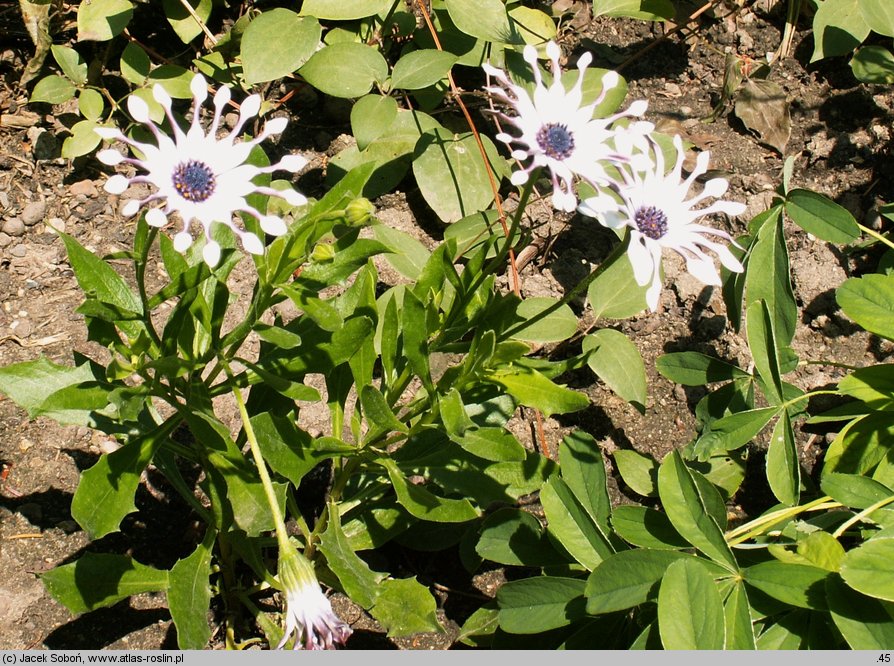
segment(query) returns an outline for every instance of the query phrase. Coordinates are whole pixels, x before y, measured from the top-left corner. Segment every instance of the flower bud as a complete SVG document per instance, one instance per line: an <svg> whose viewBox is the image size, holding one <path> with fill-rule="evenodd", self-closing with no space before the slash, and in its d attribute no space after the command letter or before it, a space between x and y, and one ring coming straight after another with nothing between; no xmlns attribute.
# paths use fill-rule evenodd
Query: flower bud
<svg viewBox="0 0 894 666"><path fill-rule="evenodd" d="M319 243L314 248L311 255L312 262L321 263L326 263L332 261L335 255L335 251L332 245L327 243Z"/></svg>
<svg viewBox="0 0 894 666"><path fill-rule="evenodd" d="M349 203L345 210L345 221L348 226L365 226L375 214L375 207L367 198L359 198Z"/></svg>

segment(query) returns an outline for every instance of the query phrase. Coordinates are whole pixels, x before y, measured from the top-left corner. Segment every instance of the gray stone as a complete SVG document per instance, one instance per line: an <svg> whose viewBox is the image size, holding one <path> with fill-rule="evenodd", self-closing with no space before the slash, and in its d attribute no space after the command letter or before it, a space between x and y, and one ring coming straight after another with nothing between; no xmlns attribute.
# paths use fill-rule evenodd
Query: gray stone
<svg viewBox="0 0 894 666"><path fill-rule="evenodd" d="M40 200L29 203L25 206L21 215L22 220L26 226L32 226L44 220L47 209L46 201Z"/></svg>
<svg viewBox="0 0 894 666"><path fill-rule="evenodd" d="M4 233L12 237L19 237L25 234L25 225L21 219L17 217L12 217L6 219L0 227L0 230Z"/></svg>
<svg viewBox="0 0 894 666"><path fill-rule="evenodd" d="M18 244L10 249L9 253L15 257L21 258L26 256L27 250L26 246L22 244Z"/></svg>
<svg viewBox="0 0 894 666"><path fill-rule="evenodd" d="M6 247L12 242L12 238L4 232L0 231L0 248Z"/></svg>

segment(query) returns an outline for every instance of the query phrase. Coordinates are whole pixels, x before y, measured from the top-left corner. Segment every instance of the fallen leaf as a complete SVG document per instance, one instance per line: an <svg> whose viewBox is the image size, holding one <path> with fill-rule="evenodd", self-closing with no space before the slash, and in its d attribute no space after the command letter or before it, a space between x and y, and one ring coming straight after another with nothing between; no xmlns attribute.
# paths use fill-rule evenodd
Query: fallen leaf
<svg viewBox="0 0 894 666"><path fill-rule="evenodd" d="M734 111L737 117L741 119L747 128L756 134L762 143L769 145L782 154L791 134L791 123L790 108L785 93L780 86L770 81L759 79L750 79L745 81L736 99Z"/></svg>

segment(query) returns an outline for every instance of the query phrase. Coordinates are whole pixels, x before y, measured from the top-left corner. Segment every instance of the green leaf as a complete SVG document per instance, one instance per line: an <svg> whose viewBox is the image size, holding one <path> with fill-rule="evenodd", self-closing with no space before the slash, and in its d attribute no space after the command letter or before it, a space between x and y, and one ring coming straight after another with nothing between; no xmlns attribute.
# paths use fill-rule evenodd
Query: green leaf
<svg viewBox="0 0 894 666"><path fill-rule="evenodd" d="M748 567L741 571L746 583L758 589L771 597L789 605L807 609L826 610L827 606L825 596L824 585L829 572L823 569L808 565L771 560Z"/></svg>
<svg viewBox="0 0 894 666"><path fill-rule="evenodd" d="M746 588L742 581L737 581L733 586L724 603L724 612L726 635L724 648L728 650L756 650L753 623Z"/></svg>
<svg viewBox="0 0 894 666"><path fill-rule="evenodd" d="M375 604L369 613L385 628L389 637L401 637L423 632L443 632L443 628L438 621L436 612L437 608L436 602L427 588L419 583L415 578L389 579L380 582Z"/></svg>
<svg viewBox="0 0 894 666"><path fill-rule="evenodd" d="M178 561L170 571L167 593L168 606L177 630L178 647L182 650L200 650L205 648L212 633L207 616L209 611L212 594L210 581L212 558L212 550L216 536L214 530L209 530L203 543L198 545L191 555Z"/></svg>
<svg viewBox="0 0 894 666"><path fill-rule="evenodd" d="M550 40L555 40L557 33L556 23L549 15L540 10L522 6L516 6L508 12L516 30L526 44L541 45Z"/></svg>
<svg viewBox="0 0 894 666"><path fill-rule="evenodd" d="M356 101L351 110L351 127L357 143L357 147L361 150L365 149L368 145L388 131L398 116L398 104L394 98L376 94L372 94L363 97ZM407 152L413 149L411 145ZM412 143L415 144L415 137Z"/></svg>
<svg viewBox="0 0 894 666"><path fill-rule="evenodd" d="M894 37L894 8L884 0L863 0L859 3L859 7L865 21L872 31L890 37Z"/></svg>
<svg viewBox="0 0 894 666"><path fill-rule="evenodd" d="M497 592L497 601L499 605L499 622L502 630L517 634L533 634L569 625L573 622L584 617L585 602L583 596L586 583L582 580L558 577L538 577L504 583Z"/></svg>
<svg viewBox="0 0 894 666"><path fill-rule="evenodd" d="M131 19L133 12L133 5L127 0L91 0L91 2L82 2L78 7L77 19L78 41L105 41L110 40L123 31Z"/></svg>
<svg viewBox="0 0 894 666"><path fill-rule="evenodd" d="M826 570L838 572L845 555L844 549L837 539L827 532L821 531L809 533L805 538L798 540L797 554L805 558L809 563Z"/></svg>
<svg viewBox="0 0 894 666"><path fill-rule="evenodd" d="M112 605L135 594L163 591L168 587L168 572L143 565L129 557L122 555L88 552L72 563L57 567L41 575L41 580L52 597L74 613L81 613Z"/></svg>
<svg viewBox="0 0 894 666"><path fill-rule="evenodd" d="M891 489L882 483L862 475L828 472L823 474L821 481L822 492L830 496L836 501L848 507L859 509L864 509L889 498L893 494Z"/></svg>
<svg viewBox="0 0 894 666"><path fill-rule="evenodd" d="M91 88L80 91L78 98L78 111L89 121L99 121L105 108L105 103L102 94ZM82 154L89 152L93 148L88 148ZM97 126L94 123L93 127ZM79 122L75 127L80 124Z"/></svg>
<svg viewBox="0 0 894 666"><path fill-rule="evenodd" d="M863 42L869 34L870 28L860 10L861 0L825 0L819 3L813 20L814 40L814 49L810 62L833 56L847 55Z"/></svg>
<svg viewBox="0 0 894 666"><path fill-rule="evenodd" d="M587 362L590 368L618 395L632 404L639 412L644 414L647 395L645 368L639 350L625 334L613 329L606 328L584 337L582 344L583 352L588 353Z"/></svg>
<svg viewBox="0 0 894 666"><path fill-rule="evenodd" d="M691 472L686 466L678 451L674 450L665 459L661 465L658 475L658 486L660 499L670 521L683 537L710 558L733 571L738 569L737 563L725 540L721 529L709 512L700 490Z"/></svg>
<svg viewBox="0 0 894 666"><path fill-rule="evenodd" d="M360 399L364 414L370 423L384 431L408 432L407 426L397 419L381 392L375 386L367 385L360 390Z"/></svg>
<svg viewBox="0 0 894 666"><path fill-rule="evenodd" d="M839 382L838 391L863 402L873 410L879 410L894 411L894 364L879 364L859 369L854 371Z"/></svg>
<svg viewBox="0 0 894 666"><path fill-rule="evenodd" d="M724 646L725 635L724 612L721 597L711 575L703 564L693 559L682 559L669 565L660 586L658 597L658 616L660 636L665 649L692 650L721 650Z"/></svg>
<svg viewBox="0 0 894 666"><path fill-rule="evenodd" d="M598 444L592 436L580 430L576 430L564 437L559 447L559 459L561 463L561 477L604 535L610 534L609 519L611 512L611 503L608 492L605 464Z"/></svg>
<svg viewBox="0 0 894 666"><path fill-rule="evenodd" d="M32 91L29 102L43 102L53 104L61 104L66 102L75 96L76 88L67 78L57 75L49 75L39 80Z"/></svg>
<svg viewBox="0 0 894 666"><path fill-rule="evenodd" d="M455 134L447 130L437 128L425 132L416 145L413 162L413 171L422 195L441 220L445 222L453 222L472 214L487 209L493 201L493 193L483 159L474 136L469 133ZM496 174L502 171L499 164L502 160L492 142L485 136L481 136L492 169Z"/></svg>
<svg viewBox="0 0 894 666"><path fill-rule="evenodd" d="M426 520L437 522L465 522L477 518L479 514L467 499L448 499L434 495L427 488L409 483L400 471L396 463L387 459L379 461L386 469L400 504L413 516Z"/></svg>
<svg viewBox="0 0 894 666"><path fill-rule="evenodd" d="M181 0L164 0L163 5L166 18L177 35L184 44L188 44L203 32L201 24L206 24L211 14L213 4L212 0L188 0L198 20L184 7Z"/></svg>
<svg viewBox="0 0 894 666"><path fill-rule="evenodd" d="M563 558L554 549L546 537L539 521L527 511L508 507L499 509L487 517L481 525L480 534L475 550L482 558L505 565L530 566L543 566L562 562Z"/></svg>
<svg viewBox="0 0 894 666"><path fill-rule="evenodd" d="M810 611L799 609L775 617L775 622L765 623L764 630L757 638L756 644L758 650L793 650L800 649L804 643L809 630Z"/></svg>
<svg viewBox="0 0 894 666"><path fill-rule="evenodd" d="M96 380L89 362L74 367L59 365L42 357L38 359L0 367L0 392L4 393L18 405L28 412L29 417L33 418L44 412L43 406L50 396L63 389Z"/></svg>
<svg viewBox="0 0 894 666"><path fill-rule="evenodd" d="M659 464L651 458L633 450L619 449L612 454L618 469L619 473L626 484L637 493L645 497L652 497L657 495L657 481Z"/></svg>
<svg viewBox="0 0 894 666"><path fill-rule="evenodd" d="M676 14L674 6L670 0L593 0L593 18L603 15L614 17L622 17L653 21L665 20L670 21L674 20Z"/></svg>
<svg viewBox="0 0 894 666"><path fill-rule="evenodd" d="M865 542L859 546L847 552L841 566L840 573L845 582L852 588L871 597L888 601L894 601L894 538L876 538Z"/></svg>
<svg viewBox="0 0 894 666"><path fill-rule="evenodd" d="M346 98L361 97L370 91L374 84L384 82L388 74L388 66L381 54L374 47L352 42L343 42L330 45L318 51L302 66L299 73L309 83L321 91L332 96Z"/></svg>
<svg viewBox="0 0 894 666"><path fill-rule="evenodd" d="M145 51L139 46L133 42L128 42L122 52L120 59L120 70L123 77L128 82L137 86L142 86L150 72L151 68L151 62Z"/></svg>
<svg viewBox="0 0 894 666"><path fill-rule="evenodd" d="M417 280L429 259L431 254L420 241L403 231L384 225L375 225L372 230L376 239L392 251L382 255L401 275L411 280Z"/></svg>
<svg viewBox="0 0 894 666"><path fill-rule="evenodd" d="M854 650L874 650L889 651L894 643L894 622L890 611L884 602L859 593L846 585L839 576L833 575L826 578L825 587L831 618L850 648Z"/></svg>
<svg viewBox="0 0 894 666"><path fill-rule="evenodd" d="M517 316L528 323L518 330L514 328L511 338L531 342L556 342L568 339L578 331L578 320L572 309L566 303L556 307L559 303L558 299L546 297L532 297L519 302L516 312ZM544 315L549 309L553 310Z"/></svg>
<svg viewBox="0 0 894 666"><path fill-rule="evenodd" d="M110 265L87 250L74 238L64 233L58 233L65 245L73 269L79 285L86 294L125 313L142 314L143 309L140 299L130 288L126 282Z"/></svg>
<svg viewBox="0 0 894 666"><path fill-rule="evenodd" d="M519 41L518 35L514 31L505 6L501 0L445 0L445 5L452 21L460 31L486 41L501 43L511 43Z"/></svg>
<svg viewBox="0 0 894 666"><path fill-rule="evenodd" d="M809 233L825 241L840 244L848 244L860 238L860 231L852 214L844 208L830 199L818 193L803 189L795 189L788 193L785 203L785 211L795 223Z"/></svg>
<svg viewBox="0 0 894 666"><path fill-rule="evenodd" d="M865 83L887 85L894 83L894 57L890 50L881 46L870 45L859 49L852 59L850 64L854 75L857 79Z"/></svg>
<svg viewBox="0 0 894 666"><path fill-rule="evenodd" d="M342 21L369 17L386 11L393 5L393 0L351 0L351 2L344 2L344 0L303 0L300 14L315 17L321 19Z"/></svg>
<svg viewBox="0 0 894 666"><path fill-rule="evenodd" d="M518 366L509 369L503 370L488 375L483 378L500 385L521 404L540 410L546 418L557 413L567 413L585 409L589 404L589 399L583 394L555 384L537 371Z"/></svg>
<svg viewBox="0 0 894 666"><path fill-rule="evenodd" d="M841 430L826 452L823 473L838 472L864 474L870 471L883 460L889 449L889 442L894 434L894 423L887 412L877 412L851 421Z"/></svg>
<svg viewBox="0 0 894 666"><path fill-rule="evenodd" d="M457 642L474 647L486 647L486 642L475 640L479 636L486 639L493 635L499 624L499 613L498 609L484 606L474 612L464 622L456 639Z"/></svg>
<svg viewBox="0 0 894 666"><path fill-rule="evenodd" d="M67 78L77 86L82 86L86 83L88 70L87 65L77 51L67 46L55 45L51 45L51 51L53 56L59 66Z"/></svg>
<svg viewBox="0 0 894 666"><path fill-rule="evenodd" d="M585 594L587 598L586 612L595 615L628 609L656 598L659 584L671 564L685 558L694 558L689 554L668 550L656 550L643 548L618 552L605 560L591 573L586 583Z"/></svg>
<svg viewBox="0 0 894 666"><path fill-rule="evenodd" d="M646 507L635 505L621 505L614 509L611 520L614 531L625 541L641 548L658 549L683 549L689 547L689 543L679 535L664 513Z"/></svg>
<svg viewBox="0 0 894 666"><path fill-rule="evenodd" d="M71 129L71 136L67 137L63 143L61 151L61 156L68 159L72 159L92 152L101 143L101 137L94 131L99 125L93 120L82 120L75 124ZM89 90L84 93L91 93L96 91Z"/></svg>
<svg viewBox="0 0 894 666"><path fill-rule="evenodd" d="M712 421L696 442L693 451L700 460L705 460L715 453L729 451L743 446L752 440L781 409L777 407L767 407L738 412Z"/></svg>
<svg viewBox="0 0 894 666"><path fill-rule="evenodd" d="M795 440L790 418L787 411L783 411L773 430L766 459L767 477L770 487L777 499L784 504L793 506L799 502L800 482L800 470L797 446Z"/></svg>
<svg viewBox="0 0 894 666"><path fill-rule="evenodd" d="M576 499L570 489L561 479L555 477L548 480L540 492L540 501L547 519L548 530L578 562L591 571L613 553L613 549L592 519L587 514Z"/></svg>
<svg viewBox="0 0 894 666"><path fill-rule="evenodd" d="M868 331L889 339L894 339L894 273L886 275L872 274L846 280L836 291L836 300L846 315Z"/></svg>
<svg viewBox="0 0 894 666"><path fill-rule="evenodd" d="M322 28L314 17L301 17L289 10L282 8L274 8L265 11L250 22L241 38L241 54L244 77L249 84L271 81L288 75L305 65L314 54L322 33Z"/></svg>
<svg viewBox="0 0 894 666"><path fill-rule="evenodd" d="M507 461L522 461L526 459L527 452L523 445L510 433L503 428L489 427L471 427L463 432L461 436L450 437L464 449L470 453L483 459L496 462Z"/></svg>
<svg viewBox="0 0 894 666"><path fill-rule="evenodd" d="M752 303L758 300L765 301L772 321L777 344L780 348L787 347L793 338L797 319L797 307L791 284L788 250L785 241L781 216L777 215L768 220L761 226L747 262L749 268L746 272L746 289L748 301Z"/></svg>
<svg viewBox="0 0 894 666"><path fill-rule="evenodd" d="M611 319L625 319L640 313L647 307L645 296L647 286L640 286L635 281L631 264L626 252L617 255L608 263L601 266L601 271L588 288L588 301L593 312L594 321L603 317Z"/></svg>
<svg viewBox="0 0 894 666"><path fill-rule="evenodd" d="M395 64L392 71L392 87L399 89L417 90L435 84L445 77L457 59L456 55L448 52L435 49L423 49L412 51L401 57Z"/></svg>
<svg viewBox="0 0 894 666"><path fill-rule="evenodd" d="M344 592L354 601L367 610L373 607L378 597L379 586L387 575L372 571L366 563L356 554L343 530L337 508L330 504L326 531L321 535L319 548L325 556L327 566L338 578Z"/></svg>
<svg viewBox="0 0 894 666"><path fill-rule="evenodd" d="M135 439L110 454L103 454L94 465L82 473L71 506L72 517L90 534L91 538L97 539L116 531L125 516L137 510L134 498L142 473L168 435L171 428L161 429Z"/></svg>
<svg viewBox="0 0 894 666"><path fill-rule="evenodd" d="M736 366L716 358L696 352L676 352L664 354L657 359L656 366L657 371L671 381L687 386L703 386L709 383L728 381L740 378L751 377L748 373Z"/></svg>
<svg viewBox="0 0 894 666"><path fill-rule="evenodd" d="M770 314L765 302L761 300L753 300L747 308L746 319L746 329L749 346L758 375L763 379L768 391L767 397L769 402L774 405L780 405L783 401L783 389L773 325Z"/></svg>

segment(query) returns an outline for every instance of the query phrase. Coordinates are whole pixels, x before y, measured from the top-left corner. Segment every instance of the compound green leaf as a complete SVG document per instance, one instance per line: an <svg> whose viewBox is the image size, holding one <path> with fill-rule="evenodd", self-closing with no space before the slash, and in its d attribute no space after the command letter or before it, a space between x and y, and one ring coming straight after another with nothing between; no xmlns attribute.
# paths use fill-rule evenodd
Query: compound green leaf
<svg viewBox="0 0 894 666"><path fill-rule="evenodd" d="M578 562L591 571L602 561L613 553L613 549L592 519L588 515L577 501L570 489L560 478L550 478L540 491L540 498L548 523L548 530Z"/></svg>
<svg viewBox="0 0 894 666"><path fill-rule="evenodd" d="M702 563L694 559L681 559L669 565L661 582L658 597L658 612L659 630L664 649L693 650L720 650L724 648L725 634L724 610L720 594L711 575Z"/></svg>

